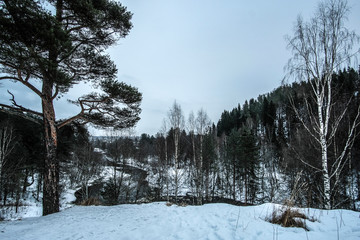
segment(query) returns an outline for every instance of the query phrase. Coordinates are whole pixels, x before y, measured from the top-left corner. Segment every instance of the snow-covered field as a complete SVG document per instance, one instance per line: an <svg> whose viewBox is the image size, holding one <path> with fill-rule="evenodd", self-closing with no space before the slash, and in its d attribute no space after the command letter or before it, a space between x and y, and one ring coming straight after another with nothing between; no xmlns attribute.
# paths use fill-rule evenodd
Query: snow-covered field
<svg viewBox="0 0 360 240"><path fill-rule="evenodd" d="M317 240L324 239L329 240L334 239L360 239L360 222L359 213L346 210L334 210L328 211L313 209L303 209L307 215L316 218L317 222L307 222L309 232L299 228L286 228L268 223L264 219L271 214L274 208L279 206L272 204L267 204L251 207L239 207L226 204L210 204L202 206L190 206L182 207L174 205L168 207L163 201L149 204L133 205L121 205L109 207L103 206L96 206L84 207L78 206L70 208L59 213L43 217L27 218L20 221L8 221L0 222L0 239L8 240L35 239L39 240L58 239L67 239L71 240L80 239L144 239L148 240L173 239L290 239L312 239Z"/></svg>

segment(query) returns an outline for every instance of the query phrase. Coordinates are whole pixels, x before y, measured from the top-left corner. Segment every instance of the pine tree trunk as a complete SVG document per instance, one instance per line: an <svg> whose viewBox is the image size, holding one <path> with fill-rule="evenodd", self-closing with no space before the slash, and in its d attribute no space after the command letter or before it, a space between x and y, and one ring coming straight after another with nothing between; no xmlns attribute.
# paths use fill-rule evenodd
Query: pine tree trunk
<svg viewBox="0 0 360 240"><path fill-rule="evenodd" d="M2 173L3 171L4 157L4 149L5 143L4 139L5 137L4 130L0 131L0 200L2 199L3 187L3 177ZM5 204L4 205L5 207Z"/></svg>
<svg viewBox="0 0 360 240"><path fill-rule="evenodd" d="M29 174L29 172L27 168L25 170L24 179L22 192L23 196L26 192L28 185L27 179Z"/></svg>
<svg viewBox="0 0 360 240"><path fill-rule="evenodd" d="M117 176L117 168L116 170L118 160L117 157L114 160L113 165L114 163L114 174L113 176L114 180L113 178L114 186L114 194L115 192L114 197L114 202L117 202L118 191ZM117 147L116 148L117 150Z"/></svg>
<svg viewBox="0 0 360 240"><path fill-rule="evenodd" d="M210 179L208 178L210 178L209 174L210 176L209 166L207 166L205 172L205 196L206 202L209 202L210 200L209 195L209 191Z"/></svg>
<svg viewBox="0 0 360 240"><path fill-rule="evenodd" d="M38 201L39 201L40 195L40 193L42 189L41 187L42 185L43 174L38 174L37 184L36 199Z"/></svg>
<svg viewBox="0 0 360 240"><path fill-rule="evenodd" d="M165 161L166 169L165 167L166 175L166 186L167 194L166 192L167 202L169 202L169 168L168 170L169 165L168 160L167 147L167 143L166 132L165 134L165 138L164 136L165 142Z"/></svg>
<svg viewBox="0 0 360 240"><path fill-rule="evenodd" d="M233 160L233 199L235 202L236 198L236 170L235 157Z"/></svg>
<svg viewBox="0 0 360 240"><path fill-rule="evenodd" d="M44 166L43 199L43 216L54 213L59 212L59 163L57 160L57 130L55 120L55 113L51 96L52 96L52 84L44 80L43 89L43 94L42 103L44 123L44 135L46 150L45 162Z"/></svg>
<svg viewBox="0 0 360 240"><path fill-rule="evenodd" d="M248 195L249 185L248 187L249 184L248 177L249 179L248 175L245 175L245 203L247 206L248 202Z"/></svg>
<svg viewBox="0 0 360 240"><path fill-rule="evenodd" d="M59 173L60 169L58 160L57 159L57 130L55 112L53 102L53 94L54 80L57 76L57 64L58 50L54 47L49 49L49 60L50 60L47 72L43 80L42 91L42 109L44 125L44 135L46 150L44 169L43 194L43 216L58 212L60 207L59 200ZM58 22L62 21L63 0L58 0L56 3L56 18Z"/></svg>
<svg viewBox="0 0 360 240"><path fill-rule="evenodd" d="M202 205L203 203L203 195L204 189L203 172L203 137L200 133L200 146L199 163L199 194L200 192L199 199L199 205Z"/></svg>

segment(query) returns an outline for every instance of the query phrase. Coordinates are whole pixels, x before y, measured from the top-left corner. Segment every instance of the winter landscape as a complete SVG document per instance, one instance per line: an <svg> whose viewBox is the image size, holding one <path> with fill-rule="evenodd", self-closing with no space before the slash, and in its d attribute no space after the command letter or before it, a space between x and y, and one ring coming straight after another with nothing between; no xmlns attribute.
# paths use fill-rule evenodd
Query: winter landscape
<svg viewBox="0 0 360 240"><path fill-rule="evenodd" d="M286 239L324 239L328 240L335 239L359 239L360 233L359 213L346 210L334 210L300 209L313 218L316 222L305 221L309 231L299 228L285 228L278 225L273 225L265 220L272 214L274 208L281 208L281 206L272 204L266 204L250 207L239 207L227 204L208 204L201 206L191 206L183 207L174 205L168 206L163 202L156 202L147 204L133 205L121 205L109 207L99 206L84 207L80 206L73 207L62 212L39 218L28 218L21 221L4 222L0 224L0 238L9 240L32 239L44 240L51 239L155 239Z"/></svg>
<svg viewBox="0 0 360 240"><path fill-rule="evenodd" d="M0 239L175 239L327 239L360 239L360 70L358 61L360 51L359 20L360 3L355 0L306 0L296 3L284 0L266 1L197 1L67 0L0 0Z"/></svg>

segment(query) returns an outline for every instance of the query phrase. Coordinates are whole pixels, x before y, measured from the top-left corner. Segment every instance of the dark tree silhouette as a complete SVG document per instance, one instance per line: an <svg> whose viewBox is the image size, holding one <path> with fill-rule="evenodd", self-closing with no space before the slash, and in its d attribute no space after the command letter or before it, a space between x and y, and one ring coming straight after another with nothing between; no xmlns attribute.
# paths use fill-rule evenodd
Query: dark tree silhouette
<svg viewBox="0 0 360 240"><path fill-rule="evenodd" d="M133 126L139 119L141 96L137 89L116 80L117 68L105 52L106 48L116 43L118 39L126 36L132 27L131 20L132 14L120 4L109 0L98 1L92 0L51 0L43 1L21 0L5 0L0 2L0 80L11 80L22 84L38 96L42 104L42 111L40 112L22 106L11 92L11 104L0 104L4 108L35 115L41 118L43 123L46 150L43 197L43 215L59 212L59 162L57 158L58 134L58 129L74 121L82 123L92 123L99 126L122 128ZM72 102L80 107L79 113L67 119L57 120L55 115L54 100L61 97L74 85L81 82L92 82L102 93L97 92L89 93ZM33 81L41 82L41 86L37 88Z"/></svg>

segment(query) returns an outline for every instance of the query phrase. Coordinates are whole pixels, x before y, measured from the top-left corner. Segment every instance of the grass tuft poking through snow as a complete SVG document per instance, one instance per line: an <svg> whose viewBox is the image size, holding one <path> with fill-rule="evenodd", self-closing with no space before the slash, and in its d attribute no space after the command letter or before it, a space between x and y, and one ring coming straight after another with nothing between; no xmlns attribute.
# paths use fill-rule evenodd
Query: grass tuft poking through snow
<svg viewBox="0 0 360 240"><path fill-rule="evenodd" d="M303 213L298 209L288 206L286 206L282 208L274 208L274 209L270 217L267 217L266 220L271 223L280 225L283 227L297 227L305 229L307 231L309 231L306 224L306 220L313 222L317 221L313 218L310 218Z"/></svg>
<svg viewBox="0 0 360 240"><path fill-rule="evenodd" d="M90 198L81 202L80 205L83 206L98 206L103 205L101 201L97 198L91 197L93 198Z"/></svg>

